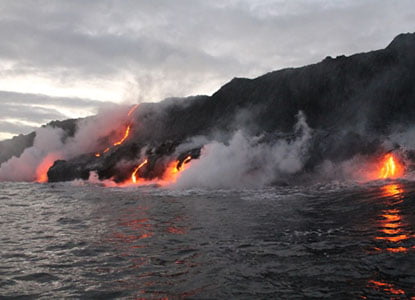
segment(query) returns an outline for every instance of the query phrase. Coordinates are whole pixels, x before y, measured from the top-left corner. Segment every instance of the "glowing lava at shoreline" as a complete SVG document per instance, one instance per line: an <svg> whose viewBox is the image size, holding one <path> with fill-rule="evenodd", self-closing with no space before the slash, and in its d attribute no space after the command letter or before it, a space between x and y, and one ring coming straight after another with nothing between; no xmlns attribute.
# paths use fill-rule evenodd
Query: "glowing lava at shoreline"
<svg viewBox="0 0 415 300"><path fill-rule="evenodd" d="M381 179L396 178L400 177L404 175L404 168L403 164L398 161L392 153L388 153L390 154L386 154L382 161L382 166L380 170L379 177Z"/></svg>
<svg viewBox="0 0 415 300"><path fill-rule="evenodd" d="M145 159L144 162L143 162L136 167L133 172L131 176L131 179L134 184L137 183L137 172L144 166L149 162L147 161L149 160Z"/></svg>
<svg viewBox="0 0 415 300"><path fill-rule="evenodd" d="M165 169L161 178L149 179L139 177L138 171L149 163L148 159L146 159L136 167L134 168L129 181L116 185L120 186L143 185L156 184L162 186L167 186L172 184L176 182L182 172L190 166L189 162L193 159L189 154L183 161L175 160L170 162Z"/></svg>
<svg viewBox="0 0 415 300"><path fill-rule="evenodd" d="M38 166L36 170L36 179L35 181L39 183L43 183L48 182L48 175L47 175L49 168L53 166L54 162L59 159L60 159L60 156L54 153L51 153L46 156Z"/></svg>

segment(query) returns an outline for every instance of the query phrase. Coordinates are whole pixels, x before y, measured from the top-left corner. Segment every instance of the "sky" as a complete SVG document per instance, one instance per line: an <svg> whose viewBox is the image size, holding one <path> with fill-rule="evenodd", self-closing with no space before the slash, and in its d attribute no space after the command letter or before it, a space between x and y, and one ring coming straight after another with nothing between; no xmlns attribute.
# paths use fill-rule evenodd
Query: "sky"
<svg viewBox="0 0 415 300"><path fill-rule="evenodd" d="M116 103L156 102L170 96L210 95L235 76L253 78L270 71L288 67L296 67L320 61L327 56L348 55L386 47L398 33L415 32L415 0L390 1L384 0L187 0L87 0L56 1L38 0L0 0L0 140L22 133L29 133L39 126L53 120L82 117L93 114Z"/></svg>

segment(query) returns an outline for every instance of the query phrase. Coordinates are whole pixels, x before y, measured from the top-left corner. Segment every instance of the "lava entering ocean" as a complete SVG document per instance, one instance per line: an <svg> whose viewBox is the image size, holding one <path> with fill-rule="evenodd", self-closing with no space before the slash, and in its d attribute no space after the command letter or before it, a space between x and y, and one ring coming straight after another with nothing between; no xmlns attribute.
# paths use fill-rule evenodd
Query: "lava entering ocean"
<svg viewBox="0 0 415 300"><path fill-rule="evenodd" d="M48 182L48 177L47 173L49 169L54 163L56 160L60 158L58 154L54 153L51 153L46 156L39 165L36 170L36 182L43 183Z"/></svg>
<svg viewBox="0 0 415 300"><path fill-rule="evenodd" d="M396 178L402 177L404 174L404 165L391 153L385 155L382 161L382 166L380 169L379 176L377 176L381 179L385 179Z"/></svg>
<svg viewBox="0 0 415 300"><path fill-rule="evenodd" d="M134 184L138 183L137 182L137 174L140 169L148 163L148 161L149 160L145 159L144 162L143 162L136 167L133 172L131 176L131 179Z"/></svg>
<svg viewBox="0 0 415 300"><path fill-rule="evenodd" d="M153 179L147 179L139 176L139 171L149 163L148 159L146 159L135 168L132 173L129 181L120 184L120 186L131 185L141 185L156 184L161 186L165 186L170 185L176 182L180 174L189 167L189 163L192 158L189 154L183 161L177 160L171 161L165 169L161 178Z"/></svg>

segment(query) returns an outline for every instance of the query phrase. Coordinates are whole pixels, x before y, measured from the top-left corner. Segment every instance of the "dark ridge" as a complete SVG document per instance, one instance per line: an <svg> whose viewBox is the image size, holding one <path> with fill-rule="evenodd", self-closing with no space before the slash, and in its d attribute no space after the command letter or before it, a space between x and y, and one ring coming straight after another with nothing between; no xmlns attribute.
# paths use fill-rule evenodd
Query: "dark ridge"
<svg viewBox="0 0 415 300"><path fill-rule="evenodd" d="M14 156L19 158L25 149L33 146L34 140L36 135L35 131L25 135L21 134L10 139L2 141L0 141L0 164L8 160ZM60 128L64 130L65 134L64 139L68 137L74 136L77 129L77 123L79 119L69 119L61 121L52 121L41 127L50 126L54 128Z"/></svg>
<svg viewBox="0 0 415 300"><path fill-rule="evenodd" d="M402 33L395 37L392 41L387 47L387 49L402 50L400 49L406 48L409 50L413 49L413 47L415 43L415 35L412 33Z"/></svg>
<svg viewBox="0 0 415 300"><path fill-rule="evenodd" d="M32 133L25 135L19 134L21 135L16 136L11 139L0 141L0 164L8 160L12 157L14 156L18 157L22 154L25 149L32 146L36 135L34 131Z"/></svg>

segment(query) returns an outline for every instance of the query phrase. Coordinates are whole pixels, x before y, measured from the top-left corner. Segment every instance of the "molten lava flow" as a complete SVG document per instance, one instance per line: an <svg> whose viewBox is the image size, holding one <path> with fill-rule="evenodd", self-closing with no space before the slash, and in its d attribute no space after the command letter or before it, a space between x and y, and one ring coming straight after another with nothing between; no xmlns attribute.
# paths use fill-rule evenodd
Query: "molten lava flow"
<svg viewBox="0 0 415 300"><path fill-rule="evenodd" d="M186 157L181 163L179 162L178 161L176 167L177 171L180 171L184 165L191 161L192 157L190 155Z"/></svg>
<svg viewBox="0 0 415 300"><path fill-rule="evenodd" d="M145 165L149 162L147 161L149 160L145 159L144 162L143 162L136 167L133 172L131 176L131 179L133 183L137 183L137 176L136 176L138 171Z"/></svg>
<svg viewBox="0 0 415 300"><path fill-rule="evenodd" d="M36 170L36 182L43 183L47 182L48 181L48 177L47 173L49 169L59 157L58 155L51 153L53 154L48 154L39 165Z"/></svg>
<svg viewBox="0 0 415 300"><path fill-rule="evenodd" d="M190 155L186 157L182 164L183 165L187 164L189 161L190 163L190 161L192 158Z"/></svg>
<svg viewBox="0 0 415 300"><path fill-rule="evenodd" d="M132 123L131 119L130 122L126 129L125 129L123 137L118 141L114 143L113 144L114 147L121 145L129 136L132 124ZM127 116L130 117L137 108L138 108L139 104L136 104L128 111ZM108 147L101 153L105 153L109 151L112 148ZM94 154L96 157L100 157L102 154L98 152Z"/></svg>
<svg viewBox="0 0 415 300"><path fill-rule="evenodd" d="M130 132L131 125L132 124L128 125L124 133L124 135L121 140L118 141L113 144L113 146L117 146L122 144L128 137Z"/></svg>
<svg viewBox="0 0 415 300"><path fill-rule="evenodd" d="M390 178L397 178L403 176L404 172L404 166L396 159L392 153L386 155L385 156L382 163L382 167L380 171L379 178L385 179Z"/></svg>
<svg viewBox="0 0 415 300"><path fill-rule="evenodd" d="M162 178L149 180L139 177L138 174L139 170L147 164L149 163L147 159L137 166L133 171L131 175L131 180L127 181L119 185L121 186L128 186L131 184L145 185L152 184L156 184L162 186L167 186L172 184L176 182L181 172L182 172L189 167L189 162L192 158L190 156L181 162L178 160L170 162L167 166L162 176Z"/></svg>
<svg viewBox="0 0 415 300"><path fill-rule="evenodd" d="M162 185L169 185L175 183L179 177L181 172L182 172L188 168L190 160L193 159L189 155L180 165L180 161L172 161L168 166L165 171L163 175L162 182L159 183Z"/></svg>
<svg viewBox="0 0 415 300"><path fill-rule="evenodd" d="M128 112L127 116L129 116L138 108L139 104L137 104L133 106Z"/></svg>

